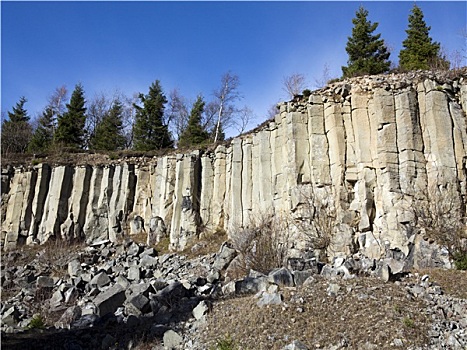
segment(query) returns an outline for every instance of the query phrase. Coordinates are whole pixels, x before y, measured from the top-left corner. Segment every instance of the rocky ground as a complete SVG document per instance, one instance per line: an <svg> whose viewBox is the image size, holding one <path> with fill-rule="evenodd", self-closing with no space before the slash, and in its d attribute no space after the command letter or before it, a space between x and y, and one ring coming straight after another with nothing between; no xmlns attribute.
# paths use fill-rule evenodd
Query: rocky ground
<svg viewBox="0 0 467 350"><path fill-rule="evenodd" d="M205 243L197 244L188 255L164 254L131 239L118 244L102 241L89 246L77 245L70 247L57 244L18 250L2 254L1 344L3 349L303 349L467 349L467 272L451 270L432 270L394 274L383 264L356 258L335 260L333 264L324 265L312 260L289 260L287 268L277 269L266 275L253 271L240 279L225 279L225 271L237 253L226 244L209 253Z"/></svg>

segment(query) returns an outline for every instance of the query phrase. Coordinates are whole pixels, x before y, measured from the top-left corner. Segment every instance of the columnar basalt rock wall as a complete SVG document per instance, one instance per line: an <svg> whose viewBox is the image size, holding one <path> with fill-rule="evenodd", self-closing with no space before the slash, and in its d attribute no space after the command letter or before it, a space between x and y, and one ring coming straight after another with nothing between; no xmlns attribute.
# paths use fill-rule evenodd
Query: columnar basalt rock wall
<svg viewBox="0 0 467 350"><path fill-rule="evenodd" d="M162 158L96 166L51 166L44 164L30 168L3 169L2 174L2 245L8 250L19 243L44 242L53 236L70 237L84 237L89 242L100 239L116 240L125 235L151 231L151 219L161 218L167 227L172 249L182 249L203 230L225 229L230 234L257 221L263 215L272 214L291 218L303 202L303 192L312 188L313 195L322 197L335 207L338 229L333 239L333 255L349 254L359 250L368 257L379 258L386 256L389 249L408 257L417 240L408 228L413 220L412 208L418 196L433 186L449 188L454 197L465 201L467 173L467 78L461 75L451 80L428 74L424 76L393 75L365 77L337 83L315 92L308 98L279 104L277 116L252 133L233 139L229 145L220 145L213 151L171 155ZM292 245L299 248L304 242L294 241Z"/></svg>

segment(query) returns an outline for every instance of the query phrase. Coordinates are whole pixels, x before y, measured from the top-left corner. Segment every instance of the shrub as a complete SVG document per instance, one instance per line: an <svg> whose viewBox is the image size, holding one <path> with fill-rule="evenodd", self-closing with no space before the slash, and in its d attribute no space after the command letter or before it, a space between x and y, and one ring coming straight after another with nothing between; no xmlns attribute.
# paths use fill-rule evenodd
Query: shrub
<svg viewBox="0 0 467 350"><path fill-rule="evenodd" d="M302 95L306 98L308 98L312 93L313 92L309 89L304 89L302 93Z"/></svg>
<svg viewBox="0 0 467 350"><path fill-rule="evenodd" d="M238 349L238 346L237 346L235 341L228 335L227 335L223 338L218 340L216 344L215 350L234 350Z"/></svg>
<svg viewBox="0 0 467 350"><path fill-rule="evenodd" d="M232 240L233 246L240 254L242 268L247 272L251 269L265 274L269 273L272 269L284 266L287 254L288 232L286 220L281 220L281 218L276 218L272 215L260 215L257 220L252 220L247 228L240 229L232 234Z"/></svg>
<svg viewBox="0 0 467 350"><path fill-rule="evenodd" d="M420 194L413 206L413 210L416 225L422 230L427 238L447 248L456 268L462 270L467 269L467 236L465 210L466 206L465 200L450 185L440 187L434 186L424 191L418 191Z"/></svg>
<svg viewBox="0 0 467 350"><path fill-rule="evenodd" d="M467 253L463 252L465 253L457 252L459 253L454 253L453 258L456 269L461 270L467 270Z"/></svg>
<svg viewBox="0 0 467 350"><path fill-rule="evenodd" d="M414 320L412 320L412 319L408 317L404 317L402 321L404 326L408 328L414 328L415 324Z"/></svg>
<svg viewBox="0 0 467 350"><path fill-rule="evenodd" d="M337 218L336 209L332 199L332 195L327 189L323 189L321 194L311 185L302 185L298 190L298 201L297 208L294 215L294 225L298 231L304 238L311 249L325 261L328 257L332 252L332 239L337 223Z"/></svg>
<svg viewBox="0 0 467 350"><path fill-rule="evenodd" d="M27 327L29 329L44 329L45 327L45 323L43 317L39 314L35 314L37 315L34 315L29 324Z"/></svg>

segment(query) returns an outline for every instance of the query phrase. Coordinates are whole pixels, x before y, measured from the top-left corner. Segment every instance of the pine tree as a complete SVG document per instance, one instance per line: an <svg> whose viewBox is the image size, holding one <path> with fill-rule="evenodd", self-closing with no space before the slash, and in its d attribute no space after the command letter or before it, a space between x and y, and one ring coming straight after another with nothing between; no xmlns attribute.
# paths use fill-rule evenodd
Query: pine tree
<svg viewBox="0 0 467 350"><path fill-rule="evenodd" d="M77 148L84 148L84 144L86 115L84 92L82 84L76 85L71 97L69 104L66 104L67 110L63 115L58 118L58 125L55 136L55 142L62 145Z"/></svg>
<svg viewBox="0 0 467 350"><path fill-rule="evenodd" d="M346 50L349 56L347 67L342 67L344 77L350 77L358 75L371 74L379 74L388 71L390 67L390 62L388 59L390 55L387 48L384 43L384 40L380 39L381 34L372 35L378 26L378 22L372 23L367 20L368 11L361 7L356 13L356 17L352 21L354 25L352 32L352 36L348 37L348 41L346 46Z"/></svg>
<svg viewBox="0 0 467 350"><path fill-rule="evenodd" d="M399 66L405 70L412 70L421 69L426 70L436 66L443 68L449 68L449 62L445 60L445 58L440 55L440 44L433 41L429 34L431 27L426 25L426 24L422 10L416 5L414 5L409 16L408 21L407 37L403 42L404 49L401 50L399 54Z"/></svg>
<svg viewBox="0 0 467 350"><path fill-rule="evenodd" d="M46 152L50 147L52 145L54 133L54 112L52 107L48 106L45 110L41 116L38 121L38 125L33 135L30 143L27 149L31 152Z"/></svg>
<svg viewBox="0 0 467 350"><path fill-rule="evenodd" d="M140 151L148 151L158 149L173 147L173 143L168 128L163 119L165 106L167 100L163 92L159 81L157 79L151 86L147 95L141 94L138 96L143 106L133 105L136 109L135 122L133 129L134 141L134 149Z"/></svg>
<svg viewBox="0 0 467 350"><path fill-rule="evenodd" d="M125 148L126 139L123 133L123 124L122 120L123 110L123 105L119 100L115 100L111 108L96 127L94 138L91 139L91 148L95 150L102 150L113 151Z"/></svg>
<svg viewBox="0 0 467 350"><path fill-rule="evenodd" d="M2 154L11 153L24 153L26 150L32 135L32 128L29 122L30 119L24 106L27 101L25 97L21 97L18 103L13 107L12 112L8 112L8 120L3 120L1 133L2 139L1 141L2 145Z"/></svg>
<svg viewBox="0 0 467 350"><path fill-rule="evenodd" d="M198 97L192 108L188 122L187 126L181 135L178 143L179 147L184 147L202 144L209 139L209 133L202 127L201 123L202 115L204 111L205 103L202 97L198 95Z"/></svg>

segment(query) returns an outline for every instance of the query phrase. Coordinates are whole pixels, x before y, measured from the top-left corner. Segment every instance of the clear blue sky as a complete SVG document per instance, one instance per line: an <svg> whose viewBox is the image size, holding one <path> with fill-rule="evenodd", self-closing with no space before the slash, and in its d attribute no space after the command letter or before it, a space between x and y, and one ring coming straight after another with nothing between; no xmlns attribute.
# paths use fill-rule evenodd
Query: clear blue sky
<svg viewBox="0 0 467 350"><path fill-rule="evenodd" d="M241 104L249 106L257 116L251 127L264 121L269 107L287 96L282 89L283 77L299 72L306 76L309 88L314 88L315 80L321 78L324 66L328 65L331 77L341 77L341 65L346 65L347 57L345 46L352 29L352 19L360 4L369 11L369 20L380 23L376 30L393 50L390 60L397 62L398 53L406 36L407 19L414 2L313 2L65 2L13 2L1 1L1 112L9 111L22 95L29 99L25 106L31 117L42 111L54 89L65 84L71 93L76 83L81 82L89 99L99 92L113 93L117 89L128 95L138 92L146 93L153 80L159 79L166 93L177 87L185 97L193 99L201 92L207 101L212 98L212 92L219 84L221 75L229 70L240 77L240 90L244 98ZM466 28L466 1L415 2L423 11L433 39L440 42L448 53L466 50L466 40L461 34Z"/></svg>

